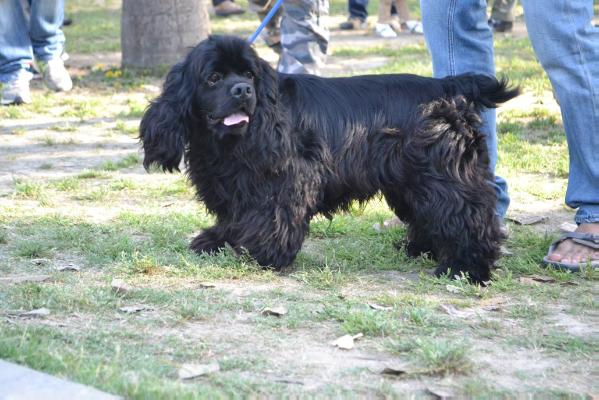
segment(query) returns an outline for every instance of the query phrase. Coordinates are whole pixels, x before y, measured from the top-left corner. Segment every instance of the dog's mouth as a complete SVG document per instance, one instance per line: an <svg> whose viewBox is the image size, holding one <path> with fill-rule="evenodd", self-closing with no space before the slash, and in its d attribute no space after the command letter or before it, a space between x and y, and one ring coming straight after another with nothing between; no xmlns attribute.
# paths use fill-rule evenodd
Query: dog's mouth
<svg viewBox="0 0 599 400"><path fill-rule="evenodd" d="M246 123L249 123L249 117L245 112L239 111L238 111L223 118L222 123L226 126L234 126Z"/></svg>
<svg viewBox="0 0 599 400"><path fill-rule="evenodd" d="M208 114L207 117L211 124L221 124L225 126L230 127L241 126L249 123L250 116L243 110L240 110L225 116L219 116L212 114Z"/></svg>

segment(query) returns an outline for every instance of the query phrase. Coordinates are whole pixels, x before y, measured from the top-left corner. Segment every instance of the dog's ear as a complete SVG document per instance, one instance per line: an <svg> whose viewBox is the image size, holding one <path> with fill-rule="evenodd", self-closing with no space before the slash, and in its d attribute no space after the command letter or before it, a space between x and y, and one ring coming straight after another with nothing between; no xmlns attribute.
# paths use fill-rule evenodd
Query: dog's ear
<svg viewBox="0 0 599 400"><path fill-rule="evenodd" d="M156 164L166 171L178 170L187 143L186 120L190 114L193 95L190 85L186 85L185 78L184 63L179 63L172 67L167 76L164 85L162 94L151 102L142 119L140 126L140 139L143 145L145 155L143 164L147 171L152 164Z"/></svg>

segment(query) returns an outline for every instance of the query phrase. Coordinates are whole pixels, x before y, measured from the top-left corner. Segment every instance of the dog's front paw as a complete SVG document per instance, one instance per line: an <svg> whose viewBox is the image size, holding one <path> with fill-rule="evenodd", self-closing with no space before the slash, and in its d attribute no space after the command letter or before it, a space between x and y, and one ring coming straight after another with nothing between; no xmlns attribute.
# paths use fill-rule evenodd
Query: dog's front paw
<svg viewBox="0 0 599 400"><path fill-rule="evenodd" d="M217 236L213 232L209 231L204 231L197 236L193 239L190 245L190 249L199 254L210 254L214 253L223 248L225 244L223 240L219 240Z"/></svg>

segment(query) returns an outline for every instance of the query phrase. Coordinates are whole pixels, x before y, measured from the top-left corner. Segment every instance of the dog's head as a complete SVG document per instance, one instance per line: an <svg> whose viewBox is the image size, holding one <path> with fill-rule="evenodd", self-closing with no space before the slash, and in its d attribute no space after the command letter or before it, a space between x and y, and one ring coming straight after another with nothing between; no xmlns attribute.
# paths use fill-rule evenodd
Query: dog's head
<svg viewBox="0 0 599 400"><path fill-rule="evenodd" d="M211 36L192 49L183 62L176 65L169 71L161 95L151 103L142 120L140 128L140 136L145 152L144 165L147 169L152 164L158 164L165 170L171 171L178 168L185 148L194 135L202 135L211 140L221 140L246 134L262 102L272 97L275 73L266 62L259 58L247 42L239 38L228 36Z"/></svg>

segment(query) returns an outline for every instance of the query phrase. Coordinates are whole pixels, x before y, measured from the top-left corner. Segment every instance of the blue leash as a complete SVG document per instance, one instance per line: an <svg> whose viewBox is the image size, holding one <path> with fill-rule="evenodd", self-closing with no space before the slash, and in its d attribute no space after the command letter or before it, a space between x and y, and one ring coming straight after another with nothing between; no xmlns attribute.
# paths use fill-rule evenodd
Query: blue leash
<svg viewBox="0 0 599 400"><path fill-rule="evenodd" d="M281 6L283 2L283 0L277 0L276 2L257 29L248 40L249 44L253 43L261 32Z"/></svg>

